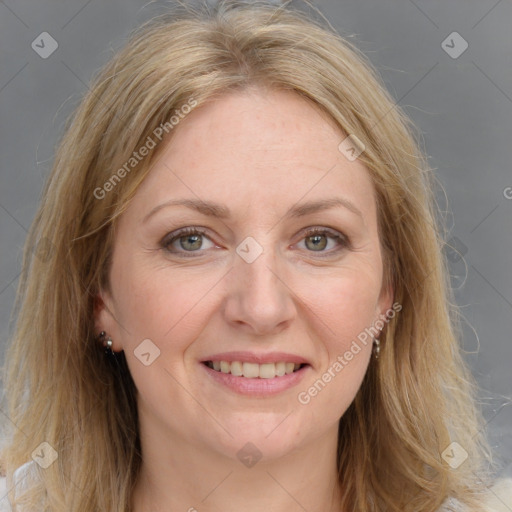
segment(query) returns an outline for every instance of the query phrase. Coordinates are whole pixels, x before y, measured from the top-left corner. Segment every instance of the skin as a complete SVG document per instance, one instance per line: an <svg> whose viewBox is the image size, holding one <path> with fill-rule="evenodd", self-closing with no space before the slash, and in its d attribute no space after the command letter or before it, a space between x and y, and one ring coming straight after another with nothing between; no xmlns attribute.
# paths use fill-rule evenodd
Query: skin
<svg viewBox="0 0 512 512"><path fill-rule="evenodd" d="M336 462L337 431L339 420L355 397L371 359L371 341L305 406L296 397L314 383L367 327L371 326L392 305L392 290L383 286L382 254L378 237L375 195L369 173L359 160L349 161L337 148L345 136L327 116L294 92L251 90L229 94L190 113L178 126L117 225L110 278L111 292L100 291L96 316L96 331L105 330L113 339L115 351L124 350L137 390L143 460L141 475L133 494L134 511L167 510L321 511L334 510L343 490L337 479ZM271 397L243 396L214 381L199 364L206 356L226 351L287 352L305 357L311 363L300 384ZM230 209L231 218L213 218L182 206L167 206L143 221L155 206L181 197L214 201ZM294 218L285 217L286 211L300 203L342 196L360 211L361 216L342 206ZM187 252L177 239L165 249L160 242L169 234L188 226L203 227L207 232L199 249ZM246 263L235 250L247 236L253 237L264 251L253 263ZM144 339L149 339L160 349L160 356L147 367L133 353ZM349 238L348 244L320 235L320 251L306 232L309 227L328 228ZM263 455L256 465L247 468L236 455L248 441Z"/></svg>

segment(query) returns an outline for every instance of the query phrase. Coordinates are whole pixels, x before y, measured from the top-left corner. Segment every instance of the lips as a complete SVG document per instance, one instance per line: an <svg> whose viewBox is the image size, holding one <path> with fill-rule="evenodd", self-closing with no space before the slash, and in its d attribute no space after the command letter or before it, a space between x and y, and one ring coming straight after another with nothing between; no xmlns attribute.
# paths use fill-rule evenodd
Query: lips
<svg viewBox="0 0 512 512"><path fill-rule="evenodd" d="M306 366L310 366L308 361L303 357L293 354L281 352L264 353L242 352L230 352L212 355L206 358L201 362L220 376L223 375L246 379L256 380L261 379L272 379L277 380L298 372Z"/></svg>
<svg viewBox="0 0 512 512"><path fill-rule="evenodd" d="M207 377L205 384L209 383L240 395L262 398L274 396L296 387L303 381L312 369L311 364L290 361L285 357L279 356L275 362L269 362L266 355L267 362L257 363L250 361L244 361L240 355L233 356L232 360L224 355L219 359L215 356L200 362L199 366ZM284 367L284 375L280 376ZM242 375L234 375L241 371ZM251 359L258 359L259 355Z"/></svg>

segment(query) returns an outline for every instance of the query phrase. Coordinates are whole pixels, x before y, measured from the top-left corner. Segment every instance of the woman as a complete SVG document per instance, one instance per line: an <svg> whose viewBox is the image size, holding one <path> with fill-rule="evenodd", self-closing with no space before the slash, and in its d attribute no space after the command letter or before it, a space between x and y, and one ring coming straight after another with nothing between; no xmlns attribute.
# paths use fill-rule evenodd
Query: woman
<svg viewBox="0 0 512 512"><path fill-rule="evenodd" d="M409 121L392 101L363 55L333 32L289 8L224 2L215 9L181 9L142 28L97 77L64 136L27 243L19 299L17 329L8 353L9 416L15 426L5 454L10 502L23 510L79 511L214 510L348 510L371 511L494 510L489 500L502 489L486 492L489 479L484 470L487 453L480 417L474 406L475 388L461 358L435 216L428 166L414 139Z"/></svg>

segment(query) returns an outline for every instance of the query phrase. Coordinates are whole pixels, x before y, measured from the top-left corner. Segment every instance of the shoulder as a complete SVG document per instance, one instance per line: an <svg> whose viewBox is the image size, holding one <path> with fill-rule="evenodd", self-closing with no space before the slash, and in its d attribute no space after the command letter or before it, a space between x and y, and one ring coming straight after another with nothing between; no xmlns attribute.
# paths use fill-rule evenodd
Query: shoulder
<svg viewBox="0 0 512 512"><path fill-rule="evenodd" d="M29 480L27 476L37 474L37 468L35 462L30 461L17 468L14 472L13 479L13 483L11 487L15 487L17 491L25 488ZM6 477L0 477L0 512L11 512L11 503L9 499L8 493L10 490L7 485L7 481Z"/></svg>
<svg viewBox="0 0 512 512"><path fill-rule="evenodd" d="M497 481L489 490L486 499L486 508L487 512L510 512L512 509L512 478L505 478ZM11 508L7 493L8 492L6 478L0 476L0 512L10 512ZM34 463L31 461L17 468L14 473L14 485L23 485L24 477L31 472L35 470ZM459 501L449 498L437 512L470 512Z"/></svg>
<svg viewBox="0 0 512 512"><path fill-rule="evenodd" d="M488 503L489 503L489 512L510 512L512 509L512 478L498 480L496 483L490 490Z"/></svg>
<svg viewBox="0 0 512 512"><path fill-rule="evenodd" d="M512 478L503 478L495 482L493 486L489 488L486 494L485 508L486 512L508 512L512 511ZM436 512L471 512L457 500L450 498L444 502L442 507Z"/></svg>
<svg viewBox="0 0 512 512"><path fill-rule="evenodd" d="M0 512L7 512L11 510L10 508L10 504L7 495L7 491L8 491L5 477L0 477Z"/></svg>

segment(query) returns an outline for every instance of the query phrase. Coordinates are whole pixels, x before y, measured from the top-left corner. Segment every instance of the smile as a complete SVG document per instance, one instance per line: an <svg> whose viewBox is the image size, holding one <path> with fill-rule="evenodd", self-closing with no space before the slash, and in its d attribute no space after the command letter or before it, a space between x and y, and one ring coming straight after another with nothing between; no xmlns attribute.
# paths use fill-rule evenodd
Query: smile
<svg viewBox="0 0 512 512"><path fill-rule="evenodd" d="M238 377L243 377L251 379L272 379L276 377L282 377L291 374L300 369L303 365L298 363L288 362L266 363L261 364L249 362L233 361L205 361L204 364L211 369L221 373L228 374Z"/></svg>

